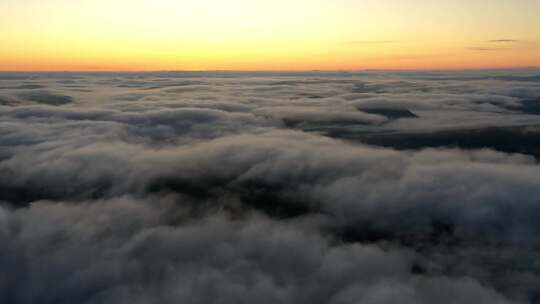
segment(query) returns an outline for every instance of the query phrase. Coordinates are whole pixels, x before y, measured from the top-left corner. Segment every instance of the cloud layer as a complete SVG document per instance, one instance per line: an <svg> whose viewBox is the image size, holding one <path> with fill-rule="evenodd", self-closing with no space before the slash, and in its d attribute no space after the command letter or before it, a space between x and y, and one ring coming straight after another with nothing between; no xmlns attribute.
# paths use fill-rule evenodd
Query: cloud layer
<svg viewBox="0 0 540 304"><path fill-rule="evenodd" d="M478 72L292 73L5 74L0 79L0 224L0 301L8 303L315 303L534 303L540 300L540 223L540 169L538 165L540 124L540 70Z"/></svg>

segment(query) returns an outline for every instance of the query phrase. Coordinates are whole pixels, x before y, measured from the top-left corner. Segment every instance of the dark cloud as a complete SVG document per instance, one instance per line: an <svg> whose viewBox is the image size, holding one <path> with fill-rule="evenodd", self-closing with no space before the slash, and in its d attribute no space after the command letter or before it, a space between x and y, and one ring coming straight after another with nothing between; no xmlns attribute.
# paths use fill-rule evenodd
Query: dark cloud
<svg viewBox="0 0 540 304"><path fill-rule="evenodd" d="M419 117L409 110L405 109L401 109L381 108L376 108L372 107L374 108L359 108L360 111L372 114L384 116L391 119L408 118L414 118Z"/></svg>
<svg viewBox="0 0 540 304"><path fill-rule="evenodd" d="M98 201L76 204L39 202L28 208L14 211L2 209L2 222L0 238L3 248L0 258L3 279L0 283L0 299L10 303L58 303L87 302L112 303L124 302L137 303L209 303L217 300L221 303L311 303L321 301L329 303L386 302L398 298L408 303L511 303L504 296L470 278L427 277L410 273L415 255L408 250L397 248L388 251L372 245L348 244L333 244L310 228L309 223L282 223L256 216L240 221L232 221L218 215L178 225L164 224L175 215L170 206L123 198L110 201Z"/></svg>
<svg viewBox="0 0 540 304"><path fill-rule="evenodd" d="M22 93L19 96L24 99L25 99L39 103L51 105L55 105L55 106L67 104L73 102L73 98L69 96L65 95L51 93L46 91L32 91L28 92Z"/></svg>
<svg viewBox="0 0 540 304"><path fill-rule="evenodd" d="M385 133L375 133L357 132L339 129L330 129L326 131L328 136L357 141L373 145L388 147L399 149L414 149L443 147L469 149L478 149L489 148L510 153L520 153L532 155L540 160L540 127L505 127L471 128L452 130L447 130L434 132L398 133L387 132Z"/></svg>
<svg viewBox="0 0 540 304"><path fill-rule="evenodd" d="M7 74L0 79L0 300L4 303L325 303L440 303L534 303L539 301L540 218L539 115L540 84L537 70L465 72L263 73L201 73Z"/></svg>

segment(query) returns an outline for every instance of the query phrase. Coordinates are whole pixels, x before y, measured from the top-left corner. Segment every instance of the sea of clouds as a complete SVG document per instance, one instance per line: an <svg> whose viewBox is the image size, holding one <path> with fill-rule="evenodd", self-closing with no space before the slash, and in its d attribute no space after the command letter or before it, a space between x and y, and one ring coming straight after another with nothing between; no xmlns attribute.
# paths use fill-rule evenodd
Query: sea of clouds
<svg viewBox="0 0 540 304"><path fill-rule="evenodd" d="M0 73L0 303L312 303L539 303L540 299L540 75L539 69L465 72L261 73L196 72L128 73Z"/></svg>

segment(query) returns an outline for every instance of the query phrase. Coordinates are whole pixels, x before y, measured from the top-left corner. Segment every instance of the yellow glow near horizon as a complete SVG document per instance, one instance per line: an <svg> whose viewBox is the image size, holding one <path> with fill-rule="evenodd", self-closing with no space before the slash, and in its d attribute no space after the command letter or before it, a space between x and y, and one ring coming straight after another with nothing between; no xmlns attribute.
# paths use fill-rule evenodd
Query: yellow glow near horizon
<svg viewBox="0 0 540 304"><path fill-rule="evenodd" d="M373 68L394 69L484 68L540 66L540 0L479 0L475 1L393 0L121 0L0 0L0 70L309 70L313 69L332 70Z"/></svg>

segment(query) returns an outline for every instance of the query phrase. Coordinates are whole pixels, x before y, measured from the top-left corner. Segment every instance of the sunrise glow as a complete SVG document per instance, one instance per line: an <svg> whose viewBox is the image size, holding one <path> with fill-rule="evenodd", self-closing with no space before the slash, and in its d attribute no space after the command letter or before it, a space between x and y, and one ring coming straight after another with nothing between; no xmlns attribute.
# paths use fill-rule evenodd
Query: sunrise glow
<svg viewBox="0 0 540 304"><path fill-rule="evenodd" d="M390 0L182 0L75 0L2 0L0 4L0 70L279 70L431 69L454 69L540 66L540 0L480 0L476 1Z"/></svg>

